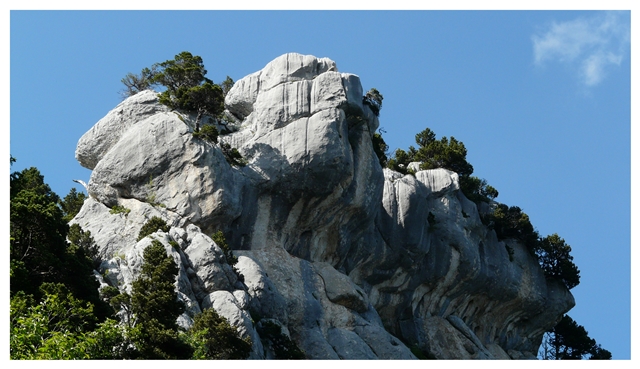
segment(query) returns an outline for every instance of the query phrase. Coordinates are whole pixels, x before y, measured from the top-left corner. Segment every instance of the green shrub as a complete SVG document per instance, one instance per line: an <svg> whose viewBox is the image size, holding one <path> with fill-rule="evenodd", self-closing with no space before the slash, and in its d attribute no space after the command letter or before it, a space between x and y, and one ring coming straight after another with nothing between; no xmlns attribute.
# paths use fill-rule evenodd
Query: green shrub
<svg viewBox="0 0 640 369"><path fill-rule="evenodd" d="M498 191L487 183L487 181L471 175L474 167L466 160L467 150L463 142L459 141L453 137L443 137L437 141L434 131L427 128L414 136L418 147L410 146L408 151L397 149L392 158L387 161L387 167L403 174L409 174L408 165L412 162L422 162L419 170L442 168L456 172L459 176L460 189L466 197L476 203L483 202L489 202L498 196Z"/></svg>
<svg viewBox="0 0 640 369"><path fill-rule="evenodd" d="M72 188L68 194L60 201L60 205L62 209L64 214L63 219L67 222L71 221L79 212L83 204L87 197L83 192L77 192L76 188Z"/></svg>
<svg viewBox="0 0 640 369"><path fill-rule="evenodd" d="M169 241L169 244L176 250L180 250L180 248L179 243L173 240Z"/></svg>
<svg viewBox="0 0 640 369"><path fill-rule="evenodd" d="M169 232L170 228L164 220L158 217L154 216L142 226L138 236L137 241L139 241L145 237L159 230L165 232Z"/></svg>
<svg viewBox="0 0 640 369"><path fill-rule="evenodd" d="M541 266L546 276L560 280L570 289L576 286L580 283L580 271L573 262L573 258L570 254L572 248L557 234L553 234L540 240L536 253Z"/></svg>
<svg viewBox="0 0 640 369"><path fill-rule="evenodd" d="M117 205L116 205L112 207L110 211L110 214L118 214L123 213L125 216L129 214L131 210L123 206Z"/></svg>
<svg viewBox="0 0 640 369"><path fill-rule="evenodd" d="M226 239L222 231L218 231L211 236L211 237L214 242L223 250L226 260L229 265L234 266L238 261L237 257L233 255L233 253L226 241Z"/></svg>
<svg viewBox="0 0 640 369"><path fill-rule="evenodd" d="M236 148L232 148L229 143L221 143L220 147L227 161L230 165L244 167L242 166L246 166L247 162L238 151Z"/></svg>
<svg viewBox="0 0 640 369"><path fill-rule="evenodd" d="M490 229L494 229L499 239L515 239L523 242L531 254L535 255L536 251L539 246L538 242L539 238L539 234L534 228L529 220L529 216L516 206L509 207L504 204L496 204L493 213L484 217L484 222Z"/></svg>
<svg viewBox="0 0 640 369"><path fill-rule="evenodd" d="M262 324L258 324L258 332L264 343L273 350L276 360L306 359L304 352L298 348L296 344L288 337L282 333L282 328L277 324L270 321L262 321Z"/></svg>
<svg viewBox="0 0 640 369"><path fill-rule="evenodd" d="M246 359L251 352L252 344L250 338L242 339L237 329L230 324L227 319L221 316L213 309L205 309L203 312L195 316L193 325L187 333L189 343L194 350L192 359L217 360L229 360Z"/></svg>
<svg viewBox="0 0 640 369"><path fill-rule="evenodd" d="M156 68L155 66L150 69L148 68L144 68L139 75L128 73L121 81L125 86L125 90L121 91L122 98L126 98L132 96L144 90L152 88L155 84L154 79L156 72Z"/></svg>
<svg viewBox="0 0 640 369"><path fill-rule="evenodd" d="M481 179L477 177L473 176L466 176L464 177L460 177L460 189L467 198L475 203L484 202L488 203L498 197L498 191L493 187L489 185L485 179Z"/></svg>
<svg viewBox="0 0 640 369"><path fill-rule="evenodd" d="M216 127L212 125L205 125L197 131L193 131L193 137L199 138L208 141L212 143L218 143L218 139L219 133Z"/></svg>

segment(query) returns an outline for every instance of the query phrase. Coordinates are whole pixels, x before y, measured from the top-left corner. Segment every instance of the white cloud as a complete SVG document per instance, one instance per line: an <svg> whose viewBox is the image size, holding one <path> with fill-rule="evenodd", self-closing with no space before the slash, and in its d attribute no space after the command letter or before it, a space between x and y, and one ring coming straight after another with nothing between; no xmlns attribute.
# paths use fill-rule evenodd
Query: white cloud
<svg viewBox="0 0 640 369"><path fill-rule="evenodd" d="M603 12L589 18L582 18L560 23L553 23L540 34L532 35L535 65L542 65L546 62L556 61L569 64L578 69L578 74L584 84L588 86L595 86L603 80L608 69L614 65L619 66L627 52L629 45L629 12Z"/></svg>

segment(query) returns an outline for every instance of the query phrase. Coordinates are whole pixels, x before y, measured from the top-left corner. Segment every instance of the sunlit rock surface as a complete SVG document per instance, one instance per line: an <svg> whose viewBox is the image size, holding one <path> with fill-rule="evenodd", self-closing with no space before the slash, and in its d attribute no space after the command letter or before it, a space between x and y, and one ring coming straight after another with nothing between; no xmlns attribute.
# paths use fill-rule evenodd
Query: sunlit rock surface
<svg viewBox="0 0 640 369"><path fill-rule="evenodd" d="M405 175L381 168L372 146L372 135L379 125L378 118L362 100L363 90L358 76L339 72L333 60L291 53L280 56L258 71L238 80L224 99L229 122L215 122L222 133L217 145L192 136L196 116L172 111L157 102L156 93L146 90L123 101L80 139L76 152L77 161L93 171L88 186L89 198L73 221L91 232L100 249L104 282L128 291L140 268L143 249L151 243L150 236L136 243L139 230L153 215L163 218L172 228L168 233L158 232L151 236L159 240L181 268L175 285L188 310L177 321L187 328L196 313L213 307L253 342L252 359L273 358L261 341L258 327L268 322L278 325L310 359L415 359L414 352L438 359L534 359L543 333L574 305L573 297L563 285L548 280L524 246L514 241L501 241L481 223L476 205L461 193L457 174L440 168ZM239 262L233 267L209 235L221 229ZM219 144L228 143L242 154L247 166L229 165ZM124 206L131 212L111 214L114 205ZM511 259L506 246L514 250Z"/></svg>

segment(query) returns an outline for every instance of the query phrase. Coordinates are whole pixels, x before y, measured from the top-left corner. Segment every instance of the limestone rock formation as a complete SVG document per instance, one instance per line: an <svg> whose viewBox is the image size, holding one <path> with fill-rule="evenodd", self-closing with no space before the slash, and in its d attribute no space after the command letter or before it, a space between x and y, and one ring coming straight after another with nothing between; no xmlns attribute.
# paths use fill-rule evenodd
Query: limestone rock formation
<svg viewBox="0 0 640 369"><path fill-rule="evenodd" d="M544 332L575 304L572 296L562 284L547 279L525 247L514 240L500 240L481 223L477 207L461 193L457 174L440 168L404 175L381 167L372 147L372 136L380 122L363 100L359 76L338 72L336 63L328 59L287 53L267 64L264 68L237 81L225 98L226 122L212 120L222 133L218 145L193 136L195 116L161 106L154 91L145 91L130 97L110 112L80 139L75 155L80 163L93 171L88 186L89 198L73 221L91 232L100 249L104 282L128 290L141 264L142 250L151 243L149 237L135 242L141 226L153 216L162 217L171 227L170 231L152 234L181 267L175 286L188 308L178 322L188 328L195 313L213 307L253 341L252 359L274 358L260 329L267 323L278 326L311 359L414 359L417 350L434 359L481 359L534 358ZM238 260L234 270L217 244L208 236L221 229ZM246 161L247 166L229 165L221 147L222 143L237 149ZM125 206L131 212L111 214L110 207Z"/></svg>

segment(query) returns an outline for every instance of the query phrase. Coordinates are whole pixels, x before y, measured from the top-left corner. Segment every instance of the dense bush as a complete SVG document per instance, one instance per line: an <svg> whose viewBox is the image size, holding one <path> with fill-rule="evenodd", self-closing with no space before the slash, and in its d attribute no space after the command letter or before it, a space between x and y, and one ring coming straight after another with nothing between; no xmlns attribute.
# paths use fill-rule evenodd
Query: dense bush
<svg viewBox="0 0 640 369"><path fill-rule="evenodd" d="M197 113L196 124L196 131L198 131L201 117L206 114L216 118L224 111L224 97L226 93L223 88L204 76L208 73L204 68L203 61L200 56L195 56L185 51L177 55L174 59L155 64L150 68L144 68L140 75L129 73L122 81L126 89L123 95L130 96L140 91L157 86L162 86L166 89L159 94L159 102L173 109L178 110ZM228 77L223 83L225 89L230 89L234 82Z"/></svg>
<svg viewBox="0 0 640 369"><path fill-rule="evenodd" d="M219 315L214 309L205 309L203 312L195 316L193 324L187 334L188 340L194 348L192 359L203 359L208 360L213 359L224 360L245 359L250 355L252 344L250 338L242 339L235 327L231 326L227 320Z"/></svg>
<svg viewBox="0 0 640 369"><path fill-rule="evenodd" d="M408 151L397 149L392 158L387 161L387 167L404 174L408 174L408 165L412 162L422 162L420 170L442 168L456 172L459 176L461 190L467 198L477 203L482 202L490 202L498 196L498 191L488 184L486 180L471 175L474 167L466 160L467 150L463 142L459 141L453 137L442 137L439 141L431 129L427 128L415 135L415 141L418 147L410 146Z"/></svg>
<svg viewBox="0 0 640 369"><path fill-rule="evenodd" d="M499 194L497 190L493 187L489 185L485 179L481 179L475 176L465 176L459 178L460 184L460 188L463 193L470 200L476 203L484 202L488 203L494 200Z"/></svg>
<svg viewBox="0 0 640 369"><path fill-rule="evenodd" d="M228 163L233 166L237 166L241 167L246 166L247 162L236 148L231 147L231 145L223 142L219 145L225 158Z"/></svg>
<svg viewBox="0 0 640 369"><path fill-rule="evenodd" d="M219 133L216 127L211 125L205 125L198 131L194 131L193 135L194 137L203 139L212 143L218 143L218 139Z"/></svg>
<svg viewBox="0 0 640 369"><path fill-rule="evenodd" d="M226 260L229 265L234 266L238 261L237 257L233 255L233 253L226 241L226 239L222 231L218 231L211 236L211 237L214 242L223 250Z"/></svg>
<svg viewBox="0 0 640 369"><path fill-rule="evenodd" d="M142 226L138 236L137 241L139 241L145 237L156 232L160 230L164 232L168 232L170 228L164 220L156 216L154 216Z"/></svg>
<svg viewBox="0 0 640 369"><path fill-rule="evenodd" d="M490 228L494 230L499 239L515 239L520 241L526 245L531 254L535 255L536 251L539 246L538 242L540 237L538 233L534 228L529 219L529 216L516 206L510 207L504 204L495 203L493 213L487 215L483 217L484 223Z"/></svg>
<svg viewBox="0 0 640 369"><path fill-rule="evenodd" d="M125 216L129 214L131 210L123 206L119 205L114 205L110 210L110 214L124 214Z"/></svg>
<svg viewBox="0 0 640 369"><path fill-rule="evenodd" d="M576 286L580 283L580 279L579 270L573 262L573 258L570 254L571 248L557 233L544 238L539 241L536 253L541 266L544 272L547 277L555 278L560 280L570 289Z"/></svg>
<svg viewBox="0 0 640 369"><path fill-rule="evenodd" d="M306 359L304 352L298 348L294 342L282 332L282 328L277 324L271 321L262 321L257 328L259 334L262 339L264 344L274 352L275 359L279 360Z"/></svg>
<svg viewBox="0 0 640 369"><path fill-rule="evenodd" d="M563 282L568 289L572 289L579 284L580 277L578 268L573 262L573 258L570 254L571 248L565 241L556 234L541 238L537 230L535 230L529 219L529 216L516 206L509 207L504 204L495 203L493 213L483 216L483 222L490 228L494 230L499 239L514 239L523 243L530 253L536 257L546 277L557 279Z"/></svg>
<svg viewBox="0 0 640 369"><path fill-rule="evenodd" d="M60 202L60 206L62 209L64 214L63 219L67 222L71 221L78 213L87 197L83 192L77 192L76 188L72 188L69 193Z"/></svg>

